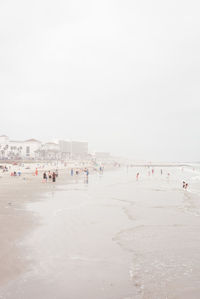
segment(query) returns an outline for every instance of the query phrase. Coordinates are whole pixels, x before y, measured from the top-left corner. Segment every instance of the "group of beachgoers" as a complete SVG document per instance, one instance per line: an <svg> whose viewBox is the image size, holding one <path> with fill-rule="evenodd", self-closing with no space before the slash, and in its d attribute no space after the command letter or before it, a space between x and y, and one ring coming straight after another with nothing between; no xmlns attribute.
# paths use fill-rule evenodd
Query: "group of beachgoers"
<svg viewBox="0 0 200 299"><path fill-rule="evenodd" d="M8 172L8 167L5 165L6 166L0 165L0 169L2 169L3 174L4 172Z"/></svg>
<svg viewBox="0 0 200 299"><path fill-rule="evenodd" d="M155 171L153 167L151 170L148 170L148 176L152 175L150 174L154 175ZM138 182L139 178L140 173L138 171L136 175L136 179ZM164 170L160 169L160 174L163 175L163 171ZM170 174L171 173L167 173L167 177L169 178Z"/></svg>
<svg viewBox="0 0 200 299"><path fill-rule="evenodd" d="M16 177L17 176L21 176L21 171L17 171L19 172L14 171L13 173L12 171L10 175Z"/></svg>
<svg viewBox="0 0 200 299"><path fill-rule="evenodd" d="M188 182L187 184L184 180L183 183L183 189L187 190L188 188Z"/></svg>
<svg viewBox="0 0 200 299"><path fill-rule="evenodd" d="M73 175L79 176L79 174L83 174L86 175L87 178L89 176L89 172L88 168L79 169L81 168L79 168L75 169L71 168L71 176L75 176Z"/></svg>
<svg viewBox="0 0 200 299"><path fill-rule="evenodd" d="M189 185L184 180L183 182L183 189L186 190L187 190ZM150 176L152 172L152 175L154 175L154 169L153 169L150 171L149 169L148 174ZM138 182L140 174L138 171L136 174L136 179ZM164 170L160 169L160 174L163 175L163 171ZM170 173L168 171L167 175L168 179L170 177Z"/></svg>
<svg viewBox="0 0 200 299"><path fill-rule="evenodd" d="M50 171L46 172L46 170L43 174L43 182L46 182L47 184L48 180L50 182L54 182L52 183L56 182L56 178L58 177L58 170L52 172Z"/></svg>
<svg viewBox="0 0 200 299"><path fill-rule="evenodd" d="M85 167L86 168L71 168L71 176L79 176L81 174L85 175L87 178L89 175L89 169ZM93 168L94 173L95 172L98 172L99 174L103 174L104 170L104 166L100 166L99 168L95 168L97 167Z"/></svg>

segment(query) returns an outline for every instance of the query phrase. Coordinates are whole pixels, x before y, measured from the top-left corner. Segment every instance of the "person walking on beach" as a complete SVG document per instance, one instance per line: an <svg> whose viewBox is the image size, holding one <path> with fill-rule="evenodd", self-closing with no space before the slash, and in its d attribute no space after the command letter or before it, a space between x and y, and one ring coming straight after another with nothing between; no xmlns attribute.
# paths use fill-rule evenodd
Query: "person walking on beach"
<svg viewBox="0 0 200 299"><path fill-rule="evenodd" d="M152 176L154 173L154 169L152 169Z"/></svg>
<svg viewBox="0 0 200 299"><path fill-rule="evenodd" d="M139 176L139 171L136 175L136 179L138 182Z"/></svg>
<svg viewBox="0 0 200 299"><path fill-rule="evenodd" d="M71 170L71 176L73 176L74 172L73 167Z"/></svg>
<svg viewBox="0 0 200 299"><path fill-rule="evenodd" d="M51 182L52 176L50 170L48 173L48 177Z"/></svg>
<svg viewBox="0 0 200 299"><path fill-rule="evenodd" d="M84 181L84 182L88 184L89 170L86 168L83 170L85 174Z"/></svg>
<svg viewBox="0 0 200 299"><path fill-rule="evenodd" d="M52 177L52 181L55 182L56 182L56 174L57 173L53 172Z"/></svg>
<svg viewBox="0 0 200 299"><path fill-rule="evenodd" d="M35 174L37 177L38 175L38 169L36 167Z"/></svg>
<svg viewBox="0 0 200 299"><path fill-rule="evenodd" d="M161 176L163 174L163 170L161 168Z"/></svg>
<svg viewBox="0 0 200 299"><path fill-rule="evenodd" d="M46 182L47 182L47 175L45 171L43 174L43 181Z"/></svg>

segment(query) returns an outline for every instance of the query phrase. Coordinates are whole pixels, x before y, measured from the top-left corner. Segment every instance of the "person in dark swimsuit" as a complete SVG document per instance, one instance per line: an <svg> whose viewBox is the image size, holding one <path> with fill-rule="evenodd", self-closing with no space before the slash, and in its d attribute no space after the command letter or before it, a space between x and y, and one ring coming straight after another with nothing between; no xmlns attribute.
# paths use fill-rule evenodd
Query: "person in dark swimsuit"
<svg viewBox="0 0 200 299"><path fill-rule="evenodd" d="M52 181L55 182L56 182L56 174L57 173L53 172L52 177Z"/></svg>

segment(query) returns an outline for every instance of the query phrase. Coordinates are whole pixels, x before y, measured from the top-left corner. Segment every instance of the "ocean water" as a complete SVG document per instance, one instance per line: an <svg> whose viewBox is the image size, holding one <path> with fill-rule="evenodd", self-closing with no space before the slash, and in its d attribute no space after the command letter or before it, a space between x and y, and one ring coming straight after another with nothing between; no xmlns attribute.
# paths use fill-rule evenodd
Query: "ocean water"
<svg viewBox="0 0 200 299"><path fill-rule="evenodd" d="M32 232L17 244L24 253L24 258L29 264L28 270L22 275L0 290L0 298L20 298L77 299L81 298L94 299L172 298L200 298L199 284L200 274L200 240L199 229L200 225L199 170L193 164L192 167L174 167L162 168L162 176L160 168L156 168L153 175L150 168L125 168L90 176L88 182L82 177L75 179L72 183L62 186L56 191L54 185L50 185L49 191L42 200L28 205L27 209L34 214L38 224ZM183 179L189 184L188 192L182 189ZM136 180L136 172L139 172L139 181Z"/></svg>

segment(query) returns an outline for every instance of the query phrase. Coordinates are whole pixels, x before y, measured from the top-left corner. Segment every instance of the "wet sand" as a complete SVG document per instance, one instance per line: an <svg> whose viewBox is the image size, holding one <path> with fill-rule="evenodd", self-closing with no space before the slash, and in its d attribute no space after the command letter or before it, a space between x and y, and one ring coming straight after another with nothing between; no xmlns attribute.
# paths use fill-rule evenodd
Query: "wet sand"
<svg viewBox="0 0 200 299"><path fill-rule="evenodd" d="M2 220L1 227L3 227L2 238L9 236L9 242L5 244L4 250L8 249L7 260L11 260L7 267L3 254L1 259L8 271L7 276L5 268L1 273L8 279L1 279L0 298L42 298L77 299L81 298L94 299L173 298L200 298L200 292L199 282L200 276L200 237L199 233L200 223L200 202L198 194L181 190L181 182L184 177L189 179L190 173L184 174L177 168L170 170L171 174L169 179L166 168L162 177L157 169L154 176L147 177L147 169L143 168L140 172L140 181L135 180L136 169L107 172L102 176L96 175L90 176L88 184L83 179L73 180L67 184L66 178L55 186L42 184L34 178L31 183L24 182L16 183L18 187L13 187L12 205L7 205L11 197L6 197L8 191L5 186L3 211L10 211ZM37 193L31 192L37 188ZM2 224L8 222L8 227ZM9 254L14 249L15 253ZM17 225L13 225L14 220Z"/></svg>
<svg viewBox="0 0 200 299"><path fill-rule="evenodd" d="M42 183L41 174L37 177L27 173L19 177L10 177L8 173L0 178L0 238L1 242L0 251L0 261L1 265L0 276L0 286L4 284L24 272L27 266L27 262L24 258L24 254L18 249L18 241L22 238L39 224L38 221L31 211L30 213L25 206L28 203L37 201L42 199L44 195L52 189L52 183L48 183L46 184ZM60 171L60 175L54 189L59 185L67 184L72 178L63 171Z"/></svg>

